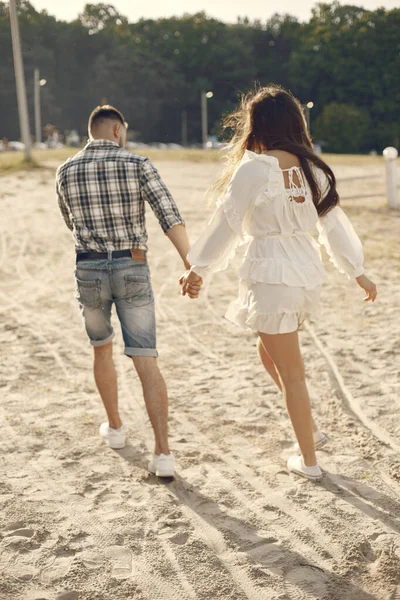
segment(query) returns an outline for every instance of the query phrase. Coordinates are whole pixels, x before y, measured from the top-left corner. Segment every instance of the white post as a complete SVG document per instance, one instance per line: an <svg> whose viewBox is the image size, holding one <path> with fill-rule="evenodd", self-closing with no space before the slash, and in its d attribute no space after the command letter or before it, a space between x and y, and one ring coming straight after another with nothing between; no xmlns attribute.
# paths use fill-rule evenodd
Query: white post
<svg viewBox="0 0 400 600"><path fill-rule="evenodd" d="M207 102L207 93L203 91L201 94L201 111L202 133L202 140L203 148L206 149L208 141L208 125Z"/></svg>
<svg viewBox="0 0 400 600"><path fill-rule="evenodd" d="M40 76L39 69L35 67L34 74L34 95L35 117L35 131L36 143L39 144L41 143L41 119L40 86L41 88L40 81Z"/></svg>
<svg viewBox="0 0 400 600"><path fill-rule="evenodd" d="M20 127L22 140L25 146L25 156L27 160L31 160L31 138L30 133L26 91L22 56L20 39L17 13L15 0L10 0L9 4L13 52L18 104Z"/></svg>
<svg viewBox="0 0 400 600"><path fill-rule="evenodd" d="M400 207L399 201L398 184L397 162L398 152L396 148L392 147L388 147L384 149L383 153L386 163L387 194L388 202L388 207L395 209L399 209Z"/></svg>

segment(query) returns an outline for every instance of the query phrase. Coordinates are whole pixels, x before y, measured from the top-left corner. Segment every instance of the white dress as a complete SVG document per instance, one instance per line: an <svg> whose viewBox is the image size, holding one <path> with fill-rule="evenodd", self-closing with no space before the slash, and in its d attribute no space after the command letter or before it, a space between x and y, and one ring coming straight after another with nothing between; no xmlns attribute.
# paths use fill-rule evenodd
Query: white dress
<svg viewBox="0 0 400 600"><path fill-rule="evenodd" d="M310 234L317 226L319 233L319 242L325 246L335 266L350 277L358 277L364 273L362 244L342 208L338 206L319 219L309 188L301 169L294 167L287 170L290 187L286 189L283 172L276 157L246 151L243 158L205 231L192 248L188 256L193 271L203 277L226 268L241 244L248 243L246 254L239 270L239 296L228 308L226 318L247 330L272 334L295 332L307 317L314 321L319 311L320 286L324 279L325 274L318 245ZM315 170L321 182L325 176L322 171Z"/></svg>

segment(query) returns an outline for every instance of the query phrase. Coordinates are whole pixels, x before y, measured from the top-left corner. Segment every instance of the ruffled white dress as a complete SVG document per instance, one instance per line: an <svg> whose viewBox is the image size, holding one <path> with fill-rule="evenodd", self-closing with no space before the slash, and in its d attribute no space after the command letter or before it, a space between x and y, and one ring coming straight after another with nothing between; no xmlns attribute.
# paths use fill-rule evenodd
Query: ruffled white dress
<svg viewBox="0 0 400 600"><path fill-rule="evenodd" d="M240 244L248 243L246 254L239 270L239 296L228 308L226 318L244 329L269 334L280 334L296 331L306 319L315 320L319 310L320 286L325 277L319 246L310 233L318 226L319 242L325 246L335 266L350 277L357 277L363 274L363 252L361 243L348 218L338 205L325 216L319 218L307 183L301 169L294 167L287 170L290 187L286 189L283 171L275 157L246 151L241 162L205 231L192 248L188 256L193 271L204 278L211 273L226 269ZM326 185L325 175L319 169L317 174L321 182Z"/></svg>

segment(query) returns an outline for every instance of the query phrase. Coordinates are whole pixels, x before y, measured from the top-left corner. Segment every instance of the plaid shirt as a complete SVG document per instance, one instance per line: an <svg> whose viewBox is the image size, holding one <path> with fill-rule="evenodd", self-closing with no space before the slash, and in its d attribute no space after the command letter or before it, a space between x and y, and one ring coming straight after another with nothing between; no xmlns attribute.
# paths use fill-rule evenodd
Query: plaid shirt
<svg viewBox="0 0 400 600"><path fill-rule="evenodd" d="M82 151L69 159L57 169L56 186L60 210L67 226L74 234L77 252L90 251L102 252L134 248L147 250L147 237L145 218L145 200L149 203L165 233L175 225L184 223L172 197L150 160L123 149L115 142L99 139L88 143Z"/></svg>

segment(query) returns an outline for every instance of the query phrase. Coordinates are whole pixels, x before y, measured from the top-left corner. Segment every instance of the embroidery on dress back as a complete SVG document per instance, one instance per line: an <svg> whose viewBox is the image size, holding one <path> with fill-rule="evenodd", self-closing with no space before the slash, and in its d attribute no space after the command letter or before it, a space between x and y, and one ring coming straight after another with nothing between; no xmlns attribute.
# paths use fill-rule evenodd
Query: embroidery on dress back
<svg viewBox="0 0 400 600"><path fill-rule="evenodd" d="M304 203L306 199L307 190L304 178L302 171L299 167L295 166L288 169L284 169L283 171L288 173L289 181L289 187L285 188L287 196L290 200L300 204ZM294 179L294 174L297 178L299 185Z"/></svg>

